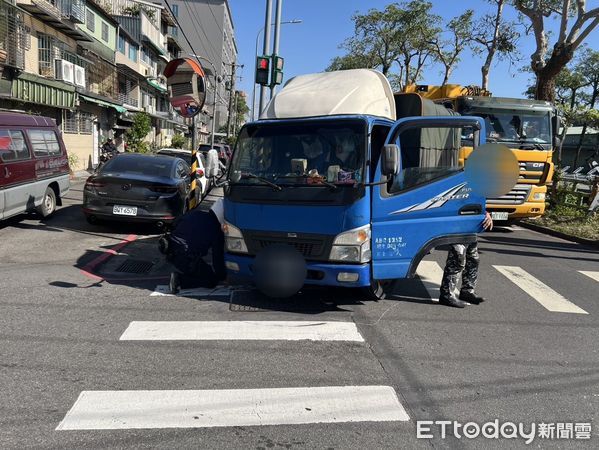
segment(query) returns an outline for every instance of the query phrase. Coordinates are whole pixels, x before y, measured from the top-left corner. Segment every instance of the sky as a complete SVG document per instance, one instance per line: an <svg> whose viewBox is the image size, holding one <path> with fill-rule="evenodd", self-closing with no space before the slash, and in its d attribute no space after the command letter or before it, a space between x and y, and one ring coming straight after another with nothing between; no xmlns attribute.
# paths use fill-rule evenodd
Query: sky
<svg viewBox="0 0 599 450"><path fill-rule="evenodd" d="M355 12L364 13L372 8L382 10L392 0L282 0L282 21L298 19L303 23L281 25L279 53L285 60L284 81L296 75L324 71L333 57L343 55L344 51L338 47L347 38L353 35L353 24L351 17ZM264 25L266 0L228 0L233 18L238 53L238 64L243 64L241 81L237 80L237 89L243 90L249 95L251 108L257 36ZM491 69L489 87L494 96L522 97L532 77L530 73L523 72L522 68L527 67L534 49L534 39L532 35L522 37L519 44L522 60L515 67L499 62ZM434 12L447 21L470 8L480 16L493 9L485 0L432 0ZM467 49L448 82L465 85L481 85L480 68L482 64L481 58ZM428 68L420 84L440 84L443 77L439 66ZM585 41L592 48L599 49L599 31L597 28ZM505 11L507 18L515 18L516 14L512 7L506 6ZM262 32L258 44L258 53L262 52ZM276 0L272 0L273 7L272 16L274 22ZM555 28L557 23L553 21L548 26Z"/></svg>

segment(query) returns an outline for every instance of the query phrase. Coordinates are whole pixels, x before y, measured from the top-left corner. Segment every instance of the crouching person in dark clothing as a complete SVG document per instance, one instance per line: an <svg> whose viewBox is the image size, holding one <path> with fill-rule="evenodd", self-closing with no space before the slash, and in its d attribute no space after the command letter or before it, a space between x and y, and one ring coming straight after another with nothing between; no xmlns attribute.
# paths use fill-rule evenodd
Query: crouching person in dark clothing
<svg viewBox="0 0 599 450"><path fill-rule="evenodd" d="M170 260L177 270L171 273L169 286L172 293L176 293L181 289L187 289L199 287L214 288L218 283L226 278L226 270L224 260L224 236L221 226L224 219L223 202L219 199L209 211L202 211L197 208L185 214L177 223L169 238L169 250ZM212 254L212 265L203 260L210 250Z"/></svg>

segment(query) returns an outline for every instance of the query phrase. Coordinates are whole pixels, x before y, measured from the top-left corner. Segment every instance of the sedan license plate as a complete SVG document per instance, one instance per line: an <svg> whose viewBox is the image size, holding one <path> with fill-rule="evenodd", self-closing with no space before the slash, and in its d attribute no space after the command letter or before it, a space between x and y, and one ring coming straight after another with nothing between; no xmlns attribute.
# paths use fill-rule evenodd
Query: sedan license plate
<svg viewBox="0 0 599 450"><path fill-rule="evenodd" d="M119 215L136 216L137 214L137 207L122 206L118 205L114 205L113 210L113 214Z"/></svg>
<svg viewBox="0 0 599 450"><path fill-rule="evenodd" d="M491 216L493 220L497 220L500 221L504 220L508 220L508 212L491 212Z"/></svg>

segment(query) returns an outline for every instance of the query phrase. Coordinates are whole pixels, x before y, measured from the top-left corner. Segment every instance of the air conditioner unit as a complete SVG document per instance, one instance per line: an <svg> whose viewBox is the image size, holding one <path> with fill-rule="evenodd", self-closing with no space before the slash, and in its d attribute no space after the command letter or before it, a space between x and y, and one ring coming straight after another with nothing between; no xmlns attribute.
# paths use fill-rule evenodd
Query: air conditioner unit
<svg viewBox="0 0 599 450"><path fill-rule="evenodd" d="M56 67L55 68L55 78L69 83L74 83L74 64L70 62L65 60L61 60L57 59L55 62Z"/></svg>
<svg viewBox="0 0 599 450"><path fill-rule="evenodd" d="M74 84L78 86L84 88L86 87L85 70L86 69L82 67L77 65L74 65Z"/></svg>

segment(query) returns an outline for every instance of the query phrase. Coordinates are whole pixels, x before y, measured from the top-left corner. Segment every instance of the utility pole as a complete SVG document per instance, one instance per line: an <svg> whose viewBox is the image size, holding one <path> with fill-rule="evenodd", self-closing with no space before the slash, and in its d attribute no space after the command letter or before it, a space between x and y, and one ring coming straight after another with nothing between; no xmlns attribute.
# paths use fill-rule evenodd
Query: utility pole
<svg viewBox="0 0 599 450"><path fill-rule="evenodd" d="M244 65L238 65L232 62L231 66L232 66L230 82L229 87L229 103L228 110L227 127L226 125L227 131L227 138L229 138L231 133L231 126L233 111L233 105L235 93L236 69L238 66L243 69Z"/></svg>
<svg viewBox="0 0 599 450"><path fill-rule="evenodd" d="M270 28L271 18L272 0L266 0L266 9L264 30L264 34L263 55L268 55L270 47L270 36L271 32ZM258 116L260 115L266 103L266 90L265 86L260 85L260 100L259 105Z"/></svg>
<svg viewBox="0 0 599 450"><path fill-rule="evenodd" d="M221 76L215 73L214 75L215 81L214 100L213 105L212 116L211 139L211 148L214 148L215 134L216 116L217 98L219 87L221 80ZM213 65L214 70L216 70Z"/></svg>
<svg viewBox="0 0 599 450"><path fill-rule="evenodd" d="M278 56L279 47L279 43L281 23L281 16L282 6L283 0L277 0L276 7L275 21L274 38L273 53L272 51L271 65L275 64L275 57ZM270 89L270 98L272 98L275 92L276 86L274 80L271 80Z"/></svg>

